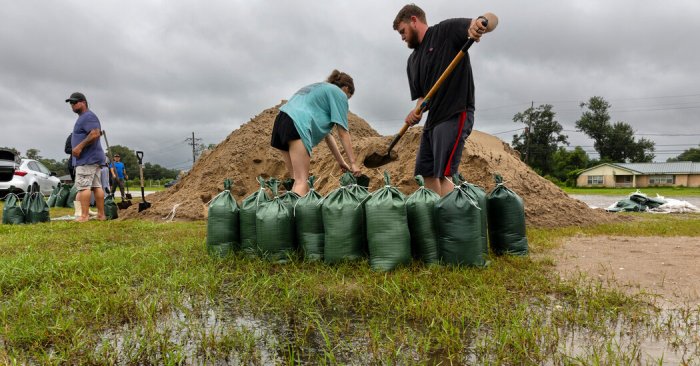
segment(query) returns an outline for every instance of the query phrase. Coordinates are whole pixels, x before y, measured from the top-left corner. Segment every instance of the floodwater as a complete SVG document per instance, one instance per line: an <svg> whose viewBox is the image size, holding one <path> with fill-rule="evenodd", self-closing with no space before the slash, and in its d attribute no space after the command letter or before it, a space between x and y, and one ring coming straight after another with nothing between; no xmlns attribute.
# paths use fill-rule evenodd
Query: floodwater
<svg viewBox="0 0 700 366"><path fill-rule="evenodd" d="M573 198L577 199L585 203L592 208L606 208L620 200L630 197L627 195L614 196L606 195L582 195L570 194L569 196ZM696 207L700 207L700 197L669 196L665 198L670 198L683 201L686 201L696 206ZM649 195L650 198L655 198L657 195Z"/></svg>
<svg viewBox="0 0 700 366"><path fill-rule="evenodd" d="M373 359L370 353L361 351L371 340L369 328L356 332L351 329L346 333L327 336L321 321L310 327L304 324L294 325L290 318L271 315L260 317L242 314L226 305L208 309L205 303L204 308L177 309L160 317L151 326L140 324L126 325L105 331L95 351L96 360L119 365L138 363L162 363L169 358L164 351L173 351L178 356L175 363L203 365L252 364L314 364L321 360L347 364L369 364L382 362ZM532 310L546 314L541 326L548 327L556 334L556 352L541 360L541 364L557 366L570 363L562 360L577 361L600 359L613 362L625 360L624 364L689 364L698 360L700 353L697 330L698 311L666 310L648 324L636 321L614 320L606 328L595 330L568 325L555 330L551 318L553 311L565 311L560 304L552 308ZM403 362L407 364L420 361L419 349L410 343L398 348L408 356ZM429 364L449 364L455 360L438 351L429 355ZM458 364L473 364L490 359L488 355L478 355L469 353ZM475 334L483 333L469 349L479 344L488 344L492 335L484 329L478 329ZM299 337L307 338L302 349L287 342ZM342 345L335 343L335 336L345 340ZM368 327L358 321L357 328ZM546 346L545 336L539 347Z"/></svg>

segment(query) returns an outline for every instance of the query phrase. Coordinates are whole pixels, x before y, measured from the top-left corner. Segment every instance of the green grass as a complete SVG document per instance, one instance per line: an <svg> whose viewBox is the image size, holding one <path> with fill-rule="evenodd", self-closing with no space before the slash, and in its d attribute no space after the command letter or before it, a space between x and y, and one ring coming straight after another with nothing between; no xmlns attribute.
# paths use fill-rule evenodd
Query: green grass
<svg viewBox="0 0 700 366"><path fill-rule="evenodd" d="M664 196L671 197L683 196L687 197L691 196L695 197L700 196L700 187L656 187L634 188L590 188L568 187L561 187L567 194L590 195L628 195L635 192L638 188L642 192L654 198L657 194Z"/></svg>
<svg viewBox="0 0 700 366"><path fill-rule="evenodd" d="M700 355L687 334L698 331L700 309L687 308L669 318L653 306L653 298L643 294L629 296L584 277L561 281L549 259L495 257L487 269L428 267L417 264L388 273L371 272L366 261L333 266L295 261L282 265L237 256L221 260L208 257L204 249L206 222L159 223L130 220L80 224L64 222L14 226L0 225L0 364L25 363L50 364L178 364L227 362L234 364L451 364L636 364L645 338L659 339L685 350L688 363L698 362ZM700 237L700 215L635 216L635 221L588 228L532 229L528 231L532 252L545 253L570 235L678 235ZM71 213L68 209L51 210L54 217ZM581 336L579 348L566 347Z"/></svg>

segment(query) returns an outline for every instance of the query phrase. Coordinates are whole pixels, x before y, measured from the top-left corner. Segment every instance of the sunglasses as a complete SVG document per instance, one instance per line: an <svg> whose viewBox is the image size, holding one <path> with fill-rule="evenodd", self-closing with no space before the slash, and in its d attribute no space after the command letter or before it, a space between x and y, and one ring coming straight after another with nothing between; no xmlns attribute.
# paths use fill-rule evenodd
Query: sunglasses
<svg viewBox="0 0 700 366"><path fill-rule="evenodd" d="M70 105L74 105L83 101L70 101L69 103Z"/></svg>

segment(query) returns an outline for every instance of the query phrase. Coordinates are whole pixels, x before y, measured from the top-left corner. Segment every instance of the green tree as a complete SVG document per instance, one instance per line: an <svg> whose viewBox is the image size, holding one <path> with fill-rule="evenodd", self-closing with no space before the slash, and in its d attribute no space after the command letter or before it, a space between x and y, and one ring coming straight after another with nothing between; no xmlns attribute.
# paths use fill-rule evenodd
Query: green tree
<svg viewBox="0 0 700 366"><path fill-rule="evenodd" d="M180 171L173 169L168 169L158 164L152 164L148 162L144 164L144 179L175 179Z"/></svg>
<svg viewBox="0 0 700 366"><path fill-rule="evenodd" d="M40 154L40 150L33 148L31 148L26 151L26 158L34 160L41 160L42 158Z"/></svg>
<svg viewBox="0 0 700 366"><path fill-rule="evenodd" d="M552 176L563 182L568 186L574 186L578 174L572 174L572 172L577 172L588 167L590 161L589 157L582 147L576 146L575 150L569 151L560 146L553 156L553 169Z"/></svg>
<svg viewBox="0 0 700 366"><path fill-rule="evenodd" d="M610 116L608 112L611 105L601 97L595 96L590 98L588 102L579 104L582 108L586 107L582 114L581 118L576 122L576 127L594 140L594 147L599 154L601 161L618 162L651 162L655 156L653 153L655 148L653 141L643 138L636 140L634 136L634 131L630 125L624 122L610 123Z"/></svg>
<svg viewBox="0 0 700 366"><path fill-rule="evenodd" d="M678 156L674 158L670 158L666 160L669 162L690 161L695 162L700 162L700 148L689 148L682 153Z"/></svg>
<svg viewBox="0 0 700 366"><path fill-rule="evenodd" d="M514 122L528 125L523 133L519 135L514 135L512 144L514 149L520 152L527 164L542 175L552 174L552 157L559 147L560 143L568 145L567 136L561 133L563 128L555 118L555 112L552 111L552 105L546 104L535 108L531 107L524 111L516 114L513 118Z"/></svg>

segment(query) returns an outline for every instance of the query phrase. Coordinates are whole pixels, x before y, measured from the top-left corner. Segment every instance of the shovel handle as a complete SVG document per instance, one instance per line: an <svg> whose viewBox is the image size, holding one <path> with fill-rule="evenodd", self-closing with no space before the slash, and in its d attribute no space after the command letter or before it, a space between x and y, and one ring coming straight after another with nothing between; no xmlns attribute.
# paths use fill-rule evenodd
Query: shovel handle
<svg viewBox="0 0 700 366"><path fill-rule="evenodd" d="M136 155L139 163L140 183L142 194L143 197L144 184L143 169L143 152L141 151L136 151Z"/></svg>
<svg viewBox="0 0 700 366"><path fill-rule="evenodd" d="M405 123L401 129L398 133L394 138L390 144L387 151L390 153L393 148L396 144L406 132L410 126L409 125L408 123Z"/></svg>
<svg viewBox="0 0 700 366"><path fill-rule="evenodd" d="M429 102L445 80L446 80L462 59L466 54L468 50L472 45L474 43L474 39L468 38L466 42L436 82L425 97L420 105L415 108L414 114L418 116L426 109ZM482 23L486 28L488 25L488 19L482 19Z"/></svg>

